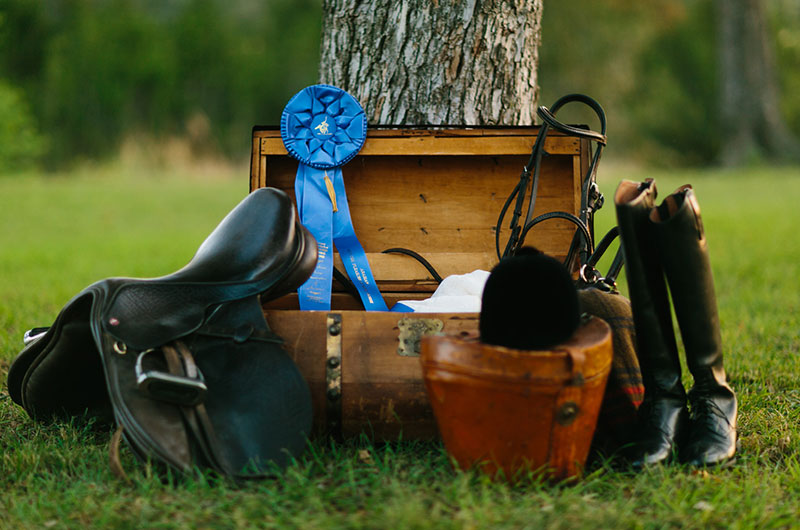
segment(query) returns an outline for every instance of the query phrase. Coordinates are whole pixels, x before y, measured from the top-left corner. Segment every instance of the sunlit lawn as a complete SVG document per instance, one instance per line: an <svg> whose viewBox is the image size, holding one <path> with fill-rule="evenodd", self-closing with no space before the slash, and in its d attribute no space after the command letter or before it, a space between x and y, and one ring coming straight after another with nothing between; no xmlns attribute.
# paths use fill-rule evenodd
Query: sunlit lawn
<svg viewBox="0 0 800 530"><path fill-rule="evenodd" d="M0 528L37 527L251 527L452 528L711 527L760 528L800 526L800 243L796 234L800 221L800 172L799 168L757 169L734 171L645 171L608 165L601 168L601 187L608 201L598 217L598 231L614 224L612 197L618 179L655 177L662 197L686 181L694 184L701 205L716 281L729 377L740 398L740 454L734 467L703 472L677 467L654 468L638 474L600 466L575 486L560 486L537 482L511 486L453 470L439 443L400 443L376 446L363 439L335 445L315 442L303 458L275 480L238 486L212 478L165 484L148 469L125 455L134 485L123 484L109 472L106 453L108 433L91 431L82 425L36 425L8 397L4 382L9 363L21 346L22 331L34 325L48 325L69 297L91 282L111 275L150 276L168 273L184 264L217 221L247 193L247 170L231 171L219 179L205 174L96 168L60 176L8 175L0 177L0 381Z"/></svg>

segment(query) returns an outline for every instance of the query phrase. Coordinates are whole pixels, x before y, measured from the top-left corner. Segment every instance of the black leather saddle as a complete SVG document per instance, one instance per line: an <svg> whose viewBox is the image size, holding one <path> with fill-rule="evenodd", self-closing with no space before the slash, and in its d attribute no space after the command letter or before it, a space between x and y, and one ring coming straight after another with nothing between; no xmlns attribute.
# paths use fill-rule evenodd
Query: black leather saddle
<svg viewBox="0 0 800 530"><path fill-rule="evenodd" d="M32 338L10 366L8 385L10 397L38 421L88 415L115 422L133 452L142 459L159 460L182 472L203 466L237 478L263 477L273 465L281 466L304 449L312 418L309 388L282 345L282 340L268 329L258 298L272 299L296 289L311 275L317 261L316 241L299 222L289 196L277 189L265 188L252 192L224 218L185 267L170 275L153 279L110 278L91 285L76 295L61 311L52 326Z"/></svg>

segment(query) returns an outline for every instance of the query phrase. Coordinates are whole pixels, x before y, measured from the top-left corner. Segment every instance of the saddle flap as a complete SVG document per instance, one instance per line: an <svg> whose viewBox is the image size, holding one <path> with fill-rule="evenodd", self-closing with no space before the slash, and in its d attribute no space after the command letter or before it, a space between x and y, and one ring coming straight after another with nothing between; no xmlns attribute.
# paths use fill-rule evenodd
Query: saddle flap
<svg viewBox="0 0 800 530"><path fill-rule="evenodd" d="M256 296L221 306L203 327L184 341L176 341L154 349L115 348L115 338L105 333L102 342L103 356L117 418L136 454L154 456L185 473L198 463L237 478L262 477L275 466L284 467L292 456L301 453L311 426L311 407L309 389L294 363L282 349L280 338L270 334ZM238 335L243 323L247 323L253 330L244 340Z"/></svg>
<svg viewBox="0 0 800 530"><path fill-rule="evenodd" d="M302 452L311 431L312 413L310 391L295 363L282 348L282 340L269 330L257 298L253 297L223 307L209 320L208 329L231 329L234 335L243 323L249 323L255 330L248 340L238 341L221 337L216 333L205 334L205 328L201 329L189 345L198 370L203 374L209 390L199 417L203 426L202 438L206 440L209 457L217 460L227 474L241 478L264 476L277 466L284 467L290 459Z"/></svg>
<svg viewBox="0 0 800 530"><path fill-rule="evenodd" d="M123 428L126 440L134 447L134 454L146 456L154 456L184 473L191 469L193 460L189 436L184 425L180 407L163 401L154 400L139 388L136 366L138 361L142 363L142 369L151 372L169 372L164 358L156 355L140 356L140 352L130 349L115 348L115 339L105 333L101 340L102 357L117 422Z"/></svg>
<svg viewBox="0 0 800 530"><path fill-rule="evenodd" d="M7 383L10 396L14 402L22 406L33 418L40 419L62 418L86 414L110 422L113 416L111 410L101 361L96 352L91 330L89 317L94 297L91 292L82 292L64 307L51 327L42 335L28 344L13 361L9 370Z"/></svg>
<svg viewBox="0 0 800 530"><path fill-rule="evenodd" d="M211 429L206 428L210 449L231 475L240 477L263 476L276 467L285 467L292 457L301 453L311 430L311 399L308 387L294 363L278 344L253 341L236 345L226 351L211 342L195 351L200 369L208 375L207 383L211 389L204 403Z"/></svg>

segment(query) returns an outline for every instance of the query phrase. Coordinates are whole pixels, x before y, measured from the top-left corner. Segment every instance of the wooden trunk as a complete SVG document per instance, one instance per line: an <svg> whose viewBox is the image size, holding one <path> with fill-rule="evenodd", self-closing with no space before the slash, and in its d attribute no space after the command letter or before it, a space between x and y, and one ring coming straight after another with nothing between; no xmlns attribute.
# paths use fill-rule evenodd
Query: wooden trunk
<svg viewBox="0 0 800 530"><path fill-rule="evenodd" d="M425 268L410 256L380 253L394 247L408 248L424 256L442 276L467 273L477 269L490 270L497 261L494 230L501 208L518 181L523 165L527 163L538 129L534 127L441 129L370 129L360 154L343 167L343 176L355 231L367 254L375 279L390 309L396 301L428 298L438 285ZM315 429L347 437L363 432L378 439L436 437L436 425L425 392L419 358L419 342L422 335L439 332L464 338L478 338L478 313L416 313L364 312L360 303L334 282L331 311L299 311L296 293L268 303L263 307L270 327L286 340L286 346L310 385L315 409ZM589 162L588 141L552 132L548 134L538 190L535 214L558 210L579 214L580 186ZM287 155L277 128L255 127L253 133L250 190L271 185L293 196L297 161ZM526 242L562 260L566 256L575 228L567 221L553 220L535 227ZM501 234L501 245L509 237L506 229ZM341 262L335 254L335 265L343 271Z"/></svg>

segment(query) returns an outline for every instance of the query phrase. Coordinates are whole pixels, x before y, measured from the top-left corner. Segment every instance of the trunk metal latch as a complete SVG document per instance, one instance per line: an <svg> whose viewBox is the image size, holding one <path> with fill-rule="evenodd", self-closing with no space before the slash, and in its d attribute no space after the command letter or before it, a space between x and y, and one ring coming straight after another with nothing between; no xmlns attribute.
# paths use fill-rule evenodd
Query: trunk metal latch
<svg viewBox="0 0 800 530"><path fill-rule="evenodd" d="M398 337L398 348L397 353L402 356L413 357L418 357L420 354L420 341L423 336L438 333L443 330L443 321L439 319L427 318L404 318L398 321L399 334Z"/></svg>

